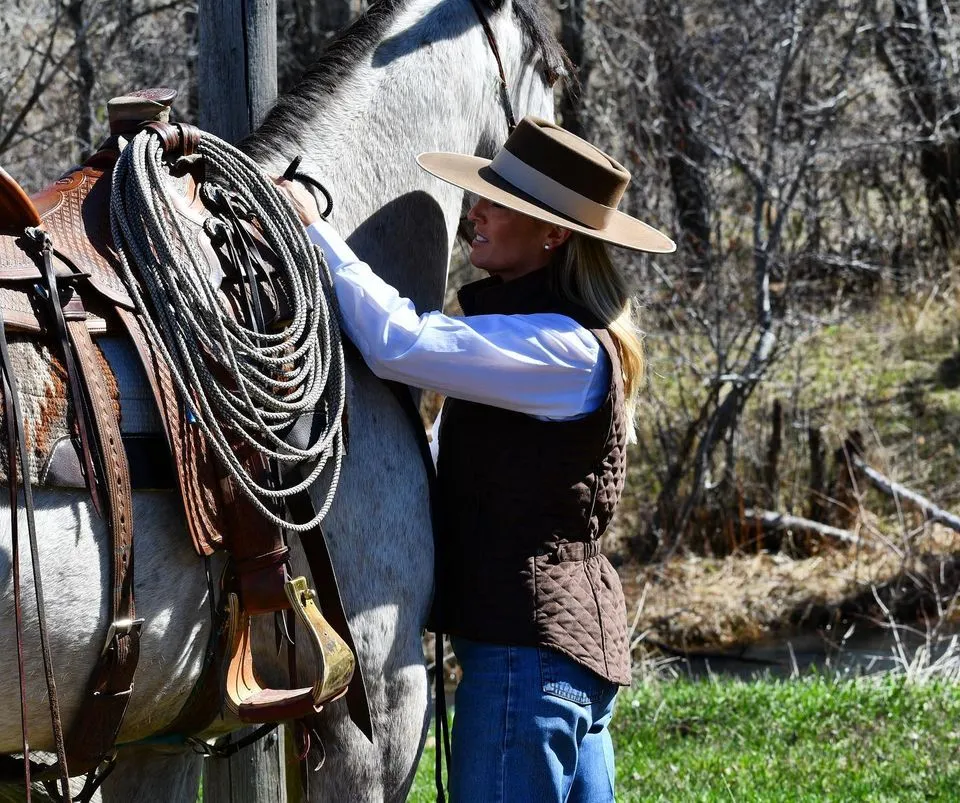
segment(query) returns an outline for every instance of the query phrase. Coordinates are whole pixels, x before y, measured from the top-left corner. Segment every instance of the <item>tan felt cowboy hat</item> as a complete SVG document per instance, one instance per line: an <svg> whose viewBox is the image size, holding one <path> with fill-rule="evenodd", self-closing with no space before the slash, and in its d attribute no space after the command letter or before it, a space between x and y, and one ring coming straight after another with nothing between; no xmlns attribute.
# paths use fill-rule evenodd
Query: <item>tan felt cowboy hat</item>
<svg viewBox="0 0 960 803"><path fill-rule="evenodd" d="M637 250L656 253L670 253L676 249L675 243L660 231L618 210L617 206L630 180L630 175L624 167L584 140L554 124L534 117L525 117L516 127L493 160L460 154L437 152L419 154L417 161L423 169L443 180L519 212L607 242Z"/></svg>

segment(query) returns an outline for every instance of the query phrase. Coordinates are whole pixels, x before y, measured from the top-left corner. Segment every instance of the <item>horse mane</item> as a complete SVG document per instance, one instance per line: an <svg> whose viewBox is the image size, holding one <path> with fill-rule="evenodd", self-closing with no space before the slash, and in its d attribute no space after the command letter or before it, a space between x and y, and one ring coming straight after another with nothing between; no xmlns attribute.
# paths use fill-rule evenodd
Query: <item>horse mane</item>
<svg viewBox="0 0 960 803"><path fill-rule="evenodd" d="M257 130L244 139L240 147L254 157L268 155L286 142L298 141L303 129L303 108L319 105L347 78L360 60L381 41L394 20L405 8L409 0L375 0L361 16L333 39L318 59L304 73L291 90L280 97ZM566 53L552 32L551 26L538 0L512 0L513 13L532 46L541 56L546 80L552 86L558 79L574 76L574 70ZM476 0L480 5L491 13L499 11L506 0Z"/></svg>
<svg viewBox="0 0 960 803"><path fill-rule="evenodd" d="M575 68L563 47L554 35L552 23L538 0L513 0L513 12L532 44L533 48L540 53L544 67L545 78L551 87L558 81L566 81L574 84L574 88L579 88ZM478 0L481 4L493 9L502 6L502 0Z"/></svg>

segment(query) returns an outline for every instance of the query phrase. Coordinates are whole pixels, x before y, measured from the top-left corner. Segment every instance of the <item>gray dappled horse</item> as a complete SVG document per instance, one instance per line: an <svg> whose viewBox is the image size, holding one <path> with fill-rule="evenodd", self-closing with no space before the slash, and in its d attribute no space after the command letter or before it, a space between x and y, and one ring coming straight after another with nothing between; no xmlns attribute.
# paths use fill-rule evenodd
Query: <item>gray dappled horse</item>
<svg viewBox="0 0 960 803"><path fill-rule="evenodd" d="M424 311L441 305L448 263L461 211L461 192L420 172L413 156L428 149L492 155L507 133L495 60L470 0L381 0L340 37L244 145L268 169L278 174L296 154L305 154L303 169L323 181L337 200L332 221L360 255ZM350 441L339 492L324 524L368 686L376 740L372 747L346 717L343 703L332 704L317 720L327 754L326 766L311 779L312 800L404 800L428 730L429 689L419 640L431 597L433 550L425 474L413 431L393 396L363 365L351 360L348 383ZM198 676L210 625L205 575L185 530L179 501L170 493L140 491L134 498L137 609L145 619L138 673L121 736L120 762L99 794L104 801L195 801L201 760L188 748L150 744L148 739L176 716ZM71 724L108 626L105 530L84 492L44 491L36 493L41 559L50 635L65 729ZM531 0L480 0L498 44L516 113L552 117L553 97L545 76L563 68L559 49ZM0 753L21 749L13 625L9 521L6 509L0 510L0 655ZM35 750L52 748L39 650L28 646L31 745ZM260 668L267 680L283 687L287 681L280 666ZM35 613L25 601L26 629L36 630ZM33 598L28 569L24 569L24 600ZM295 543L295 574L307 572ZM20 798L23 792L6 786L0 797Z"/></svg>

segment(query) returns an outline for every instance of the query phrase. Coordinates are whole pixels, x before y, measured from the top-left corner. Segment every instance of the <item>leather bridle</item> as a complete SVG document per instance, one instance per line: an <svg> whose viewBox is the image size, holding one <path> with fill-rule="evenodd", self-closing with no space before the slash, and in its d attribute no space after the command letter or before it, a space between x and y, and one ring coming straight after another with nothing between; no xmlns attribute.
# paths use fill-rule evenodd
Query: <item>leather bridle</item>
<svg viewBox="0 0 960 803"><path fill-rule="evenodd" d="M516 121L511 100L509 94L509 88L498 46L492 27L482 9L478 0L470 0L471 4L482 27L488 43L496 62L499 73L499 87L501 99L507 121L508 133L512 132L516 126Z"/></svg>

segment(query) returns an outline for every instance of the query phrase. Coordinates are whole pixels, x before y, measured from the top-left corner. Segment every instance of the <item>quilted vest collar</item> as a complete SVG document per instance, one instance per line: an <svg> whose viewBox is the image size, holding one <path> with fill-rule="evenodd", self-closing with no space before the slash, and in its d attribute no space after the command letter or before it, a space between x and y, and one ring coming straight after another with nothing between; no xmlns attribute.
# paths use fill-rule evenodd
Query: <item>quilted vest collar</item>
<svg viewBox="0 0 960 803"><path fill-rule="evenodd" d="M489 277L463 286L458 293L458 300L465 315L557 313L567 315L588 329L601 329L605 326L586 309L562 297L557 290L558 283L556 267L549 265L505 283L500 277Z"/></svg>
<svg viewBox="0 0 960 803"><path fill-rule="evenodd" d="M520 314L538 312L553 308L556 294L553 290L551 278L553 271L552 265L540 269L507 282L496 276L489 277L463 286L458 293L458 299L465 314L469 315L488 314Z"/></svg>

